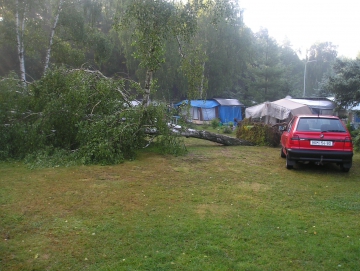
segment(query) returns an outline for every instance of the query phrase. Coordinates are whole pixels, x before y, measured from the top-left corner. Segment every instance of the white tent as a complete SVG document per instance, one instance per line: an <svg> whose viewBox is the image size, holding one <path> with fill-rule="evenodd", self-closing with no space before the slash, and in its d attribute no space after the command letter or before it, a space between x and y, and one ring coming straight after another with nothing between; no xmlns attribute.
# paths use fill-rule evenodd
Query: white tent
<svg viewBox="0 0 360 271"><path fill-rule="evenodd" d="M292 101L288 99L282 99L272 102L265 102L261 104L250 107L245 110L245 118L264 118L265 123L274 124L280 121L287 121L291 117L295 115L305 114L310 116L312 113L311 109L306 105Z"/></svg>
<svg viewBox="0 0 360 271"><path fill-rule="evenodd" d="M336 106L333 100L335 100L334 99L330 97L328 98L290 98L290 100L296 102L307 105L311 110L312 110L313 114L326 115L332 115L334 114L334 110Z"/></svg>

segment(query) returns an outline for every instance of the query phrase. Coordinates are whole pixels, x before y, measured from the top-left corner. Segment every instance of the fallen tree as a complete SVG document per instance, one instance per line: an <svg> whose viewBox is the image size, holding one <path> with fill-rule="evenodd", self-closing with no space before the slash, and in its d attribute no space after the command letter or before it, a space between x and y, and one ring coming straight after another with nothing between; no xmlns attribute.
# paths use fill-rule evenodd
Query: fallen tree
<svg viewBox="0 0 360 271"><path fill-rule="evenodd" d="M237 138L232 137L225 135L218 134L210 132L203 130L198 130L186 128L185 129L180 126L176 126L170 127L171 133L175 135L182 136L188 138L196 138L210 141L218 143L227 146L237 146L241 145L246 146L250 146L254 145L254 144L248 141ZM157 133L155 129L150 129L145 132L150 135L159 135L159 133Z"/></svg>
<svg viewBox="0 0 360 271"><path fill-rule="evenodd" d="M248 141L224 135L213 133L207 131L201 130L187 129L183 131L174 128L172 131L175 133L179 134L188 138L190 137L195 138L202 139L214 142L225 145L226 146L235 146L240 145L249 146L254 145L254 144Z"/></svg>
<svg viewBox="0 0 360 271"><path fill-rule="evenodd" d="M215 142L226 146L247 145L253 145L250 141L213 133L206 131L200 131L181 126L169 125L175 113L165 102L147 106L134 105L135 97L130 94L133 89L135 94L140 86L135 82L108 78L98 72L84 69L70 70L62 67L55 69L49 69L45 76L29 85L27 94L21 91L21 82L10 80L0 80L0 107L3 113L0 117L1 122L5 124L0 127L0 142L2 147L0 151L0 160L13 159L24 159L29 163L40 165L53 166L79 163L84 164L116 164L136 157L137 151L151 145L164 154L171 154L180 155L186 153L186 147L182 137L190 137Z"/></svg>

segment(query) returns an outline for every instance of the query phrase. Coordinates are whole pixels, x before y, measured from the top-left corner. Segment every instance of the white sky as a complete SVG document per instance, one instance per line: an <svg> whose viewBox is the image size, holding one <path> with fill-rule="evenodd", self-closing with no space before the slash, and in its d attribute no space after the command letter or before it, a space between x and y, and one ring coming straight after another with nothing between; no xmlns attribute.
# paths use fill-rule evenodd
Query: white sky
<svg viewBox="0 0 360 271"><path fill-rule="evenodd" d="M244 9L244 23L251 28L253 32L257 32L261 27L267 28L270 36L276 39L279 44L282 44L286 37L290 42L294 50L301 49L303 54L299 57L303 57L306 50L312 45L317 42L331 42L338 47L338 56L343 56L355 59L360 49L360 0L277 0L239 0L241 9Z"/></svg>

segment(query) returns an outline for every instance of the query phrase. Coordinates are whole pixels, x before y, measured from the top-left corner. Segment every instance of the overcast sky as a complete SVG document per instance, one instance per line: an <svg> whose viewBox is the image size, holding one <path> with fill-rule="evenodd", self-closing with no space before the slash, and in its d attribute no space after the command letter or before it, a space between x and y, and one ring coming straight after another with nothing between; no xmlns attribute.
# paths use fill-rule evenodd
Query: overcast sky
<svg viewBox="0 0 360 271"><path fill-rule="evenodd" d="M281 44L287 38L293 46L294 51L300 49L303 53L315 43L328 41L338 46L338 56L343 56L351 58L355 58L360 50L360 0L291 0L240 0L240 7L244 9L244 21L247 26L251 28L253 32L257 32L261 27L267 28L270 36L274 38Z"/></svg>

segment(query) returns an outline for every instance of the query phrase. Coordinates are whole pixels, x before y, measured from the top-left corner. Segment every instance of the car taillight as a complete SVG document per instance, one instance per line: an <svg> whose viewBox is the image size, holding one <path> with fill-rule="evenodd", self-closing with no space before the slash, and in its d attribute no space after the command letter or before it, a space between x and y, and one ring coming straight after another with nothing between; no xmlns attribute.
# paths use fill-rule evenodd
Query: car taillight
<svg viewBox="0 0 360 271"><path fill-rule="evenodd" d="M351 138L350 137L346 137L345 140L344 148L352 148L353 147Z"/></svg>
<svg viewBox="0 0 360 271"><path fill-rule="evenodd" d="M300 139L299 136L295 135L293 135L290 139L290 145L293 145L298 146L299 144Z"/></svg>

